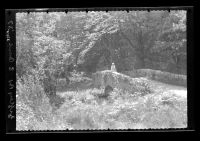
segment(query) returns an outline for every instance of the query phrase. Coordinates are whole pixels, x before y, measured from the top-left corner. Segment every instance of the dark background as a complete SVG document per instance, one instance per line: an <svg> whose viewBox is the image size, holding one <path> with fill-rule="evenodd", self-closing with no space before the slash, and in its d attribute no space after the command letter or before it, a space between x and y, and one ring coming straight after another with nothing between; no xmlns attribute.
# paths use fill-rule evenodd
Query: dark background
<svg viewBox="0 0 200 141"><path fill-rule="evenodd" d="M197 59L198 53L198 36L199 26L198 15L197 10L198 12L199 7L196 6L200 3L196 1L186 1L188 2L183 1L175 2L171 0L172 1L162 1L162 2L158 0L153 1L137 0L139 1L134 1L130 3L126 2L109 2L111 3L101 1L101 3L97 4L99 2L93 2L93 4L85 1L81 3L75 4L73 5L70 1L70 4L65 1L65 4L57 2L50 1L41 3L39 5L37 1L31 2L30 1L31 5L27 5L25 4L30 2L26 1L21 2L17 1L13 2L7 1L3 4L2 3L3 7L1 10L2 17L6 15L4 15L4 10L8 8L15 9L15 8L20 9L24 9L34 7L40 8L51 7L73 7L96 7L100 7L104 6L109 7L118 7L131 6L131 5L135 7L146 7L153 6L151 7L164 6L194 6L194 26L192 22L190 26L194 27L190 34L191 35L189 40L192 39L191 43L193 47L189 48L187 55L188 55L188 65L189 71L188 79L190 83L189 87L188 85L189 90L189 94L195 94L193 96L189 95L189 101L193 101L190 103L190 107L189 111L191 112L192 128L190 129L194 129L196 132L199 132L198 122L197 118L198 114L197 109L197 103L199 102L192 102L199 99L197 97L198 92L196 88L197 88L197 83L193 83L198 80L197 76L198 68L198 57ZM191 134L191 132L181 131L181 135ZM1 107L5 106L3 103L5 102L3 97L1 103L4 105ZM2 24L3 26L4 24L4 20L1 20ZM2 36L1 37L5 36L4 35L3 31L2 33L1 31ZM2 53L2 58L4 55L3 50ZM118 134L122 135L124 133L122 132ZM177 134L175 131L173 135ZM3 120L1 120L3 126ZM5 125L4 127L4 132L5 130ZM5 61L2 62L6 63ZM4 73L6 73L5 70Z"/></svg>

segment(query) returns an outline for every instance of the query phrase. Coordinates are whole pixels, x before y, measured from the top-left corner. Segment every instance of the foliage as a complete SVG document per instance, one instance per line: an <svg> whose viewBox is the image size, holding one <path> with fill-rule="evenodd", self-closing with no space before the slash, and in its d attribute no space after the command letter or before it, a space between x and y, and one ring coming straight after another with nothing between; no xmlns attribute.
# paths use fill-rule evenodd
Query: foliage
<svg viewBox="0 0 200 141"><path fill-rule="evenodd" d="M50 103L50 99L46 96L41 84L37 77L29 76L24 76L23 78L18 80L17 83L16 99L17 103L16 104L16 113L17 117L16 122L17 127L15 128L18 130L63 130L71 127L67 124L64 124L64 123L61 118L53 113L54 108Z"/></svg>
<svg viewBox="0 0 200 141"><path fill-rule="evenodd" d="M17 81L17 104L17 122L18 122L22 121L20 119L21 117L23 122L23 119L27 119L26 121L29 123L28 121L29 119L41 121L47 118L48 114L52 113L51 112L51 107L49 104L49 103L48 99L44 93L43 89L41 86L39 81L35 78L31 76L24 76L22 79ZM24 127L26 127L25 125ZM23 117L25 118L22 118Z"/></svg>
<svg viewBox="0 0 200 141"><path fill-rule="evenodd" d="M173 11L169 13L166 11L153 11L149 12L143 11L132 11L128 13L124 11L117 11L113 12L88 12L88 14L84 12L70 12L67 14L60 12L48 14L42 13L33 13L29 14L21 13L17 13L17 67L18 73L25 73L28 67L37 67L36 62L49 62L49 66L53 66L47 70L54 68L59 70L63 70L63 65L72 63L78 65L83 71L95 71L100 58L104 57L104 60L100 62L101 66L109 68L112 62L115 62L118 71L130 70L134 67L139 68L149 67L162 69L164 68L168 71L174 71L179 72L184 69L182 64L185 64L186 54L186 15L185 11ZM160 65L157 61L164 63L164 67ZM172 70L175 65L177 70ZM49 57L53 54L53 58ZM173 58L171 60L165 58Z"/></svg>
<svg viewBox="0 0 200 141"><path fill-rule="evenodd" d="M135 97L129 93L127 94L123 91L122 91L116 89L112 92L112 96L108 100L100 99L96 96L103 93L103 91L99 89L89 89L82 91L64 93L67 100L65 104L59 109L59 112L62 113L62 116L66 121L74 129L116 129L139 128L136 126L140 125L140 128L178 128L182 128L186 126L187 122L187 116L185 110L187 109L185 99L181 98L171 94L166 94L162 95L153 93L155 94L148 95L141 97Z"/></svg>
<svg viewBox="0 0 200 141"><path fill-rule="evenodd" d="M172 59L173 60L168 59L174 68L175 66L176 70L174 70L178 73L182 73L180 71L181 68L186 70L186 27L186 12L184 11L177 11L175 12L173 11L166 20L166 22L165 26L169 26L168 28L164 27L163 31L161 32L158 40L157 40L153 50L155 51L153 52L159 52L164 58L165 56L164 60L167 57Z"/></svg>
<svg viewBox="0 0 200 141"><path fill-rule="evenodd" d="M37 77L33 77L32 75L27 75L17 81L17 102L18 100L23 102L34 110L34 112L38 112L40 114L44 113L45 110L47 112L51 110L49 105L49 100L46 96L44 92L43 88L40 82Z"/></svg>
<svg viewBox="0 0 200 141"><path fill-rule="evenodd" d="M102 89L93 88L91 77L91 73L101 70L108 70L113 62L115 63L117 72L131 71L135 74L126 73L136 78L139 73L147 75L157 80L174 81L172 82L186 81L185 77L181 75L174 75L170 73L163 73L156 71L148 71L138 72L134 69L144 69L148 68L181 74L186 74L186 11L179 11L153 11L149 12L143 11L131 11L128 13L124 11L98 12L91 11L87 13L83 12L51 12L47 14L43 12L21 13L16 13L16 51L17 95L17 129L24 130L39 130L75 128L100 128L134 128L138 127L142 128L147 127L177 127L186 125L185 111L180 109L186 105L179 104L179 100L166 103L174 103L178 105L179 109L163 104L157 105L158 100L148 96L155 93L151 89L149 84L145 83L131 83L136 90L137 96L132 92L119 89L114 89L107 101L99 96L103 93ZM61 98L58 93L62 90L65 95ZM155 105L159 107L155 112L154 110ZM126 78L120 81L126 81Z"/></svg>
<svg viewBox="0 0 200 141"><path fill-rule="evenodd" d="M44 93L38 80L32 76L28 76L24 78L24 80L17 81L17 130L54 130L73 129L108 129L106 128L115 129L140 128L181 128L185 127L187 123L186 106L186 99L177 96L172 93L156 93L152 92L144 94L138 94L137 96L127 91L125 91L115 88L114 90L108 98L109 99L102 99L98 96L103 94L103 89L91 88L76 90L68 91L57 94L65 99L65 101L60 108L53 112L48 99ZM79 88L79 85L75 86Z"/></svg>

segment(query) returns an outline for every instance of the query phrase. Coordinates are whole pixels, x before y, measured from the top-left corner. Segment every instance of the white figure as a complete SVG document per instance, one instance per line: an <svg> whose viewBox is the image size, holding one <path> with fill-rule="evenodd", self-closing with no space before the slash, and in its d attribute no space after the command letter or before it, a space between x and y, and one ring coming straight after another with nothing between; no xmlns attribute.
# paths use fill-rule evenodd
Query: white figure
<svg viewBox="0 0 200 141"><path fill-rule="evenodd" d="M114 63L112 63L111 67L111 71L115 71L116 72L117 71Z"/></svg>

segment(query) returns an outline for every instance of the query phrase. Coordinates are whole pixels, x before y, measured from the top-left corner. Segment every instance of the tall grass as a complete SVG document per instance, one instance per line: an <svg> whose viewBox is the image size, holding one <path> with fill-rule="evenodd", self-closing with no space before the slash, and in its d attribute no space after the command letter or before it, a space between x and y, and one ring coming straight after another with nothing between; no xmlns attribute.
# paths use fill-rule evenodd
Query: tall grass
<svg viewBox="0 0 200 141"><path fill-rule="evenodd" d="M41 84L38 78L38 77L33 76L31 75L27 75L22 78L17 80L17 90L16 92L17 96L16 103L17 101L16 108L16 113L17 117L16 124L16 129L19 130L41 130L66 129L67 127L61 123L60 122L61 121L58 116L54 115L52 112L52 108L49 102L49 100L45 93ZM58 124L59 121L60 124Z"/></svg>
<svg viewBox="0 0 200 141"><path fill-rule="evenodd" d="M70 97L63 106L59 109L62 114L63 118L73 129L108 129L106 128L115 129L125 129L132 128L130 129L141 128L182 128L187 126L187 107L185 99L177 99L172 95L168 95L168 99L166 95L151 94L143 96L135 97L133 94L115 89L110 95L109 99L99 99L98 95L102 94L102 90L98 89L90 89L83 91L66 93L65 97Z"/></svg>
<svg viewBox="0 0 200 141"><path fill-rule="evenodd" d="M132 128L130 129L149 128L180 128L187 127L187 103L186 99L179 97L170 93L161 94L163 93L158 94L151 91L150 93L145 91L140 93L147 93L145 94L137 94L115 88L107 99L99 97L104 93L103 89L94 88L90 87L86 89L68 90L64 92L57 93L66 100L65 101L60 108L55 111L53 111L49 100L44 91L40 82L36 76L27 76L17 80L17 130L44 130L85 129L125 129Z"/></svg>

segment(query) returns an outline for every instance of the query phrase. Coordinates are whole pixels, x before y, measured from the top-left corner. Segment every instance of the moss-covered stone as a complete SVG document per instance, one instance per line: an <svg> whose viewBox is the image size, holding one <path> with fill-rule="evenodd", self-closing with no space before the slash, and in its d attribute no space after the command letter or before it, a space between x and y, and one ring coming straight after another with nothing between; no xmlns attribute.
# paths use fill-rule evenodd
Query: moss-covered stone
<svg viewBox="0 0 200 141"><path fill-rule="evenodd" d="M115 72L108 70L104 70L106 71L97 72L93 74L93 82L95 87L101 87L105 88L107 86L111 86L112 88L116 88L128 91L132 93L139 92L144 92L148 93L150 92L150 88L148 83L145 79L137 78L132 78L129 76L125 75L121 73Z"/></svg>

